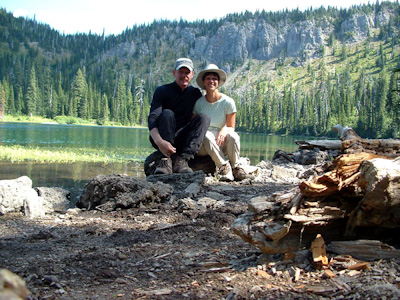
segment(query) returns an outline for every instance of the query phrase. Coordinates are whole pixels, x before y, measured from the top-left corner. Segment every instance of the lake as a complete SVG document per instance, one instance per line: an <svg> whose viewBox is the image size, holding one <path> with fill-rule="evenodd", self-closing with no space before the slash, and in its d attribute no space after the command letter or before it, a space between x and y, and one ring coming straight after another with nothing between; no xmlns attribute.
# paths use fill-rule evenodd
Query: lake
<svg viewBox="0 0 400 300"><path fill-rule="evenodd" d="M31 162L15 163L0 161L0 179L14 179L24 175L32 179L34 187L44 186L51 187L55 186L64 188L70 191L74 199L79 196L85 184L94 177L100 174L109 174L122 173L144 179L143 163L146 157L154 151L149 141L148 128L135 128L117 127L50 124L0 122L0 145L25 145L50 148L55 147L82 148L101 149L112 154L116 153L128 161L123 163L96 163L80 162L65 164L49 163L35 163ZM292 153L297 147L295 140L311 138L286 136L240 133L241 139L241 156L248 157L254 166L262 160L270 160L277 149Z"/></svg>

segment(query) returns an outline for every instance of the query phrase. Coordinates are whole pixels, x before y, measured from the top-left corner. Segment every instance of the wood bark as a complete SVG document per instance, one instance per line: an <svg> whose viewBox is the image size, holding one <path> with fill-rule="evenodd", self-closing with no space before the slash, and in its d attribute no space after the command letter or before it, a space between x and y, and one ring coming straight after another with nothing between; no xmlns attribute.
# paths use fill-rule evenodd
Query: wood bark
<svg viewBox="0 0 400 300"><path fill-rule="evenodd" d="M250 212L239 217L232 226L232 230L246 241L256 246L268 254L293 252L309 245L319 233L328 242L339 240L350 240L356 237L370 239L385 239L389 238L400 244L400 237L394 233L400 229L400 158L392 159L400 155L400 140L369 140L360 138L352 128L344 128L338 125L334 128L341 136L341 146L342 154L335 159L330 170L307 181L302 182L296 192L291 191L282 195L251 199L249 206ZM301 147L317 147L321 149L333 149L337 143L330 141L308 141L296 143ZM393 251L388 254L392 257L398 253ZM381 252L377 252L377 259Z"/></svg>

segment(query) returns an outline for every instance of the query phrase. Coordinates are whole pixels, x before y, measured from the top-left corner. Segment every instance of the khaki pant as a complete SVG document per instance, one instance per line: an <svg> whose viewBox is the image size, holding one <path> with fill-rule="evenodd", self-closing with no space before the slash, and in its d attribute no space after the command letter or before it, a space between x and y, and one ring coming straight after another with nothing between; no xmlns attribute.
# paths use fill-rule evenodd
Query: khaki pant
<svg viewBox="0 0 400 300"><path fill-rule="evenodd" d="M204 139L199 151L196 155L203 156L210 155L210 156L218 168L227 163L230 162L232 168L238 167L240 164L240 139L239 135L235 132L229 133L226 137L225 143L220 148L216 142L216 136L218 135L218 131L207 131ZM228 159L227 161L225 157L227 155Z"/></svg>

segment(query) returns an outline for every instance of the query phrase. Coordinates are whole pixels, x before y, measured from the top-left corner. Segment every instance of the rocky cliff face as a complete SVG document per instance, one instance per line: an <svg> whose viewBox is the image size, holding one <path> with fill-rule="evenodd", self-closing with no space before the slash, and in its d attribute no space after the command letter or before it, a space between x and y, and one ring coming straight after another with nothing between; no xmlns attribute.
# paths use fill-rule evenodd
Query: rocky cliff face
<svg viewBox="0 0 400 300"><path fill-rule="evenodd" d="M117 51L120 56L137 54L146 56L166 47L175 53L182 52L194 59L203 63L212 62L218 64L229 72L234 63L241 63L247 59L270 60L275 58L292 57L303 60L307 57L314 57L320 55L321 46L327 43L327 38L332 34L342 42L351 43L357 43L367 38L372 30L380 26L388 24L391 14L390 10L377 13L366 14L360 13L349 16L344 21L339 22L332 17L324 17L302 21L294 22L289 19L281 21L276 25L261 18L253 18L245 22L237 23L226 20L219 23L211 30L207 30L194 26L186 26L179 23L165 24L156 38L154 34L149 37L137 37L134 41L120 45Z"/></svg>
<svg viewBox="0 0 400 300"><path fill-rule="evenodd" d="M359 14L354 15L350 17L340 24L340 29L338 33L338 37L343 40L347 40L349 42L359 42L368 37L370 30L376 27L388 24L390 19L390 13L386 12L381 12L375 15Z"/></svg>

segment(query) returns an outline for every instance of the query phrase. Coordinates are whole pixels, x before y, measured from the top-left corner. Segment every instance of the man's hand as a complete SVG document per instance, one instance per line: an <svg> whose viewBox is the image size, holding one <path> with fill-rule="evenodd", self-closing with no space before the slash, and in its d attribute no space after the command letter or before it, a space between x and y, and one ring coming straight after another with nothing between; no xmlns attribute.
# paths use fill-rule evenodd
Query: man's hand
<svg viewBox="0 0 400 300"><path fill-rule="evenodd" d="M154 142L157 146L159 150L165 157L170 158L171 155L175 153L176 153L176 148L169 142L163 139L159 133L158 128L153 128L150 132L150 134Z"/></svg>
<svg viewBox="0 0 400 300"><path fill-rule="evenodd" d="M176 148L172 146L173 145L169 142L165 140L162 139L157 142L159 143L156 143L159 149L165 157L170 158L171 155L175 153L176 153Z"/></svg>

